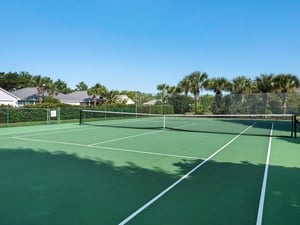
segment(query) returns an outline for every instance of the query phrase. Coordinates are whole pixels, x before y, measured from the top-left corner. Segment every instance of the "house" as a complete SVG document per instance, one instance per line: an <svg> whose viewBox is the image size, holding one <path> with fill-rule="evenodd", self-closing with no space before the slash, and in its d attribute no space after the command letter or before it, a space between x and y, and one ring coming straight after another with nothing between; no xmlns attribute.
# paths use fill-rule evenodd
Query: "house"
<svg viewBox="0 0 300 225"><path fill-rule="evenodd" d="M22 106L32 104L36 104L41 102L45 96L49 96L48 90L41 90L35 87L27 87L29 88L24 88L11 92L1 89L0 101L0 105L3 104L8 104L8 100L10 105L18 106ZM83 106L97 104L97 105L105 100L100 96L90 96L87 91L77 91L67 94L59 93L55 93L52 97L57 99L62 103L72 105L79 105ZM124 103L128 105L136 103L126 95L115 95L114 101L118 103Z"/></svg>
<svg viewBox="0 0 300 225"><path fill-rule="evenodd" d="M152 105L161 104L161 100L157 100L153 99L154 100L151 100L147 102L143 103L143 105Z"/></svg>
<svg viewBox="0 0 300 225"><path fill-rule="evenodd" d="M16 106L22 106L30 104L36 104L42 101L43 97L48 96L49 96L49 94L46 90L39 93L39 92L38 88L34 87L27 87L29 88L24 88L10 92L12 93L5 91L8 93L13 96L17 97ZM62 103L72 105L89 105L94 104L93 97L88 95L87 91L78 91L67 94L59 93L55 93L52 97L57 99ZM102 100L96 96L96 104L98 104ZM0 97L0 101L4 98Z"/></svg>
<svg viewBox="0 0 300 225"><path fill-rule="evenodd" d="M1 88L0 89L0 105L7 105L11 106L16 107L18 106L18 102L20 99L20 98L13 94Z"/></svg>
<svg viewBox="0 0 300 225"><path fill-rule="evenodd" d="M116 103L125 103L127 105L131 105L136 103L130 98L126 95L115 95L114 100Z"/></svg>
<svg viewBox="0 0 300 225"><path fill-rule="evenodd" d="M67 94L61 94L61 93L55 96L54 97L60 100L61 104L62 103L73 105L80 105L84 106L94 104L94 101L93 96L89 96L87 92L88 91L77 91ZM100 102L99 98L96 97L96 104Z"/></svg>
<svg viewBox="0 0 300 225"><path fill-rule="evenodd" d="M29 88L24 88L13 91L12 94L13 94L19 98L18 102L18 106L22 106L30 104L36 104L40 102L44 96L46 96L49 94L46 92L42 92L42 96L39 96L38 89L35 87L27 87Z"/></svg>

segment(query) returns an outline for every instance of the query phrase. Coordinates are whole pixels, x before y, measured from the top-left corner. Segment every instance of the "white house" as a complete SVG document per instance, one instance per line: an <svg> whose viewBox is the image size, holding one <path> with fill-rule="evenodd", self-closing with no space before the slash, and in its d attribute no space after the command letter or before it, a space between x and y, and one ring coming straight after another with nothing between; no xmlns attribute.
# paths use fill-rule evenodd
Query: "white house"
<svg viewBox="0 0 300 225"><path fill-rule="evenodd" d="M61 103L63 103L73 105L92 105L93 103L93 97L88 95L87 91L78 91L67 94L64 94L60 93L54 96L55 98L59 99ZM97 103L99 103L99 98L97 98Z"/></svg>
<svg viewBox="0 0 300 225"><path fill-rule="evenodd" d="M153 99L154 100L151 100L147 102L143 103L143 105L154 105L158 103L162 104L161 103L161 100L157 100Z"/></svg>
<svg viewBox="0 0 300 225"><path fill-rule="evenodd" d="M125 103L127 105L131 105L136 103L130 98L126 95L116 95L114 98L115 102L118 103Z"/></svg>
<svg viewBox="0 0 300 225"><path fill-rule="evenodd" d="M20 100L20 98L9 92L1 88L0 89L0 105L9 105L15 107L19 106L18 105L18 101Z"/></svg>
<svg viewBox="0 0 300 225"><path fill-rule="evenodd" d="M26 87L28 88L24 88L16 90L15 90L12 92L11 93L19 98L18 105L19 106L24 106L30 104L36 104L40 102L38 94L38 91L36 87ZM45 95L47 95L46 93Z"/></svg>

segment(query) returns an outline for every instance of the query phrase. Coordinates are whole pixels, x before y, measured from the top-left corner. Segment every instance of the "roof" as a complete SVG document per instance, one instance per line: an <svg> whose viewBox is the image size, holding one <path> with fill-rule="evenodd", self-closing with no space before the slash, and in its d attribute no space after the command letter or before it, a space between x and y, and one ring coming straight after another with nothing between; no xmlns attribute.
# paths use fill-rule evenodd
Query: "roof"
<svg viewBox="0 0 300 225"><path fill-rule="evenodd" d="M126 105L133 104L135 104L135 102L130 98L126 95L115 95L115 100L121 102L125 102Z"/></svg>
<svg viewBox="0 0 300 225"><path fill-rule="evenodd" d="M157 100L153 99L155 100L151 100L142 104L146 105L154 105L159 101L161 100Z"/></svg>
<svg viewBox="0 0 300 225"><path fill-rule="evenodd" d="M66 99L73 100L78 100L78 102L83 102L81 101L90 102L92 101L92 97L88 95L87 91L75 91L77 92L73 92L65 95Z"/></svg>
<svg viewBox="0 0 300 225"><path fill-rule="evenodd" d="M58 93L56 93L53 97L60 100L61 102L66 103L71 103L90 102L92 101L92 97L87 94L87 91L77 91L68 94ZM11 93L9 93L16 96L20 99L25 100L39 100L37 88L35 87L27 87L29 88L24 88L14 91ZM46 90L45 92L45 96L48 96L48 92Z"/></svg>
<svg viewBox="0 0 300 225"><path fill-rule="evenodd" d="M36 100L38 99L38 95L37 88L35 87L29 87L27 88L23 88L12 92L13 94L21 99L32 100Z"/></svg>
<svg viewBox="0 0 300 225"><path fill-rule="evenodd" d="M6 95L14 99L19 100L21 99L19 97L15 95L10 92L9 92L4 89L0 88L0 92L1 94L1 92L5 94L3 95L1 95L0 93L0 98L1 96L0 100L4 100L2 98L6 97L4 95Z"/></svg>
<svg viewBox="0 0 300 225"><path fill-rule="evenodd" d="M58 93L58 94L53 97L59 99L62 103L71 104L79 104L81 102L92 102L92 97L87 94L87 91L78 91L74 92L67 94Z"/></svg>

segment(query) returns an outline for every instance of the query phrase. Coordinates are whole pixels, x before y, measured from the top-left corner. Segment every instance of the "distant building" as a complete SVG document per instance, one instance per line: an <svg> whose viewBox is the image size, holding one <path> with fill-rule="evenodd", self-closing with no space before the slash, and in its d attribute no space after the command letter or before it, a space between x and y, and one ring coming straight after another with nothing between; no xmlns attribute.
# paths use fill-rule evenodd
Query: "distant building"
<svg viewBox="0 0 300 225"><path fill-rule="evenodd" d="M40 102L40 98L39 96L38 89L35 87L27 87L29 88L24 88L17 90L13 91L12 94L13 94L19 98L18 102L18 106L22 106L32 104L36 104ZM42 95L42 97L46 96L48 94L43 92Z"/></svg>
<svg viewBox="0 0 300 225"><path fill-rule="evenodd" d="M55 98L59 99L61 103L63 103L73 105L82 105L82 106L94 104L93 101L93 97L88 95L87 91L77 91L68 94L64 94L60 93L58 95L54 96ZM97 101L98 102L99 102L98 98Z"/></svg>
<svg viewBox="0 0 300 225"><path fill-rule="evenodd" d="M18 106L18 102L20 99L20 98L9 92L1 88L0 89L0 105L7 105L11 106L16 107Z"/></svg>
<svg viewBox="0 0 300 225"><path fill-rule="evenodd" d="M7 91L3 89L0 90L0 105L5 105L22 106L32 104L36 104L40 102L45 96L49 96L49 94L46 89L41 94L39 89L35 87L27 87L29 88L24 88L10 92ZM89 96L87 92L88 91L78 91L67 94L59 93L55 93L52 97L57 99L62 103L72 105L81 105L83 106L90 105L94 104L94 100L93 96ZM98 104L102 101L103 101L101 97L95 96L96 104Z"/></svg>
<svg viewBox="0 0 300 225"><path fill-rule="evenodd" d="M130 98L126 95L117 95L114 97L114 101L117 103L123 103L127 105L131 105L136 103Z"/></svg>
<svg viewBox="0 0 300 225"><path fill-rule="evenodd" d="M161 103L161 100L157 100L153 99L154 100L151 100L147 102L143 103L143 105L156 105L157 103Z"/></svg>

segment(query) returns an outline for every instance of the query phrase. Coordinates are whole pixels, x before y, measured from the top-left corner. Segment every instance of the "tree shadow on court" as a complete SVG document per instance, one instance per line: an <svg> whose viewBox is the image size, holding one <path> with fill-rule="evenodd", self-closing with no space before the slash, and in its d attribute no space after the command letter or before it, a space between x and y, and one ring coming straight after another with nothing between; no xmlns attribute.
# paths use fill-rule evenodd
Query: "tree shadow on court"
<svg viewBox="0 0 300 225"><path fill-rule="evenodd" d="M220 119L222 122L234 124L239 124L245 126L245 128L249 126L253 125L253 127L245 132L243 135L264 136L270 136L270 132L273 122L273 132L272 136L275 137L290 138L288 137L293 138L295 133L294 129L294 125L292 123L292 119L288 120L272 120L264 119L262 118L261 120L253 119L252 121L250 117L249 120L242 120L236 119L228 120ZM299 125L297 125L296 128L298 130Z"/></svg>
<svg viewBox="0 0 300 225"><path fill-rule="evenodd" d="M185 174L197 165L199 161L184 160L174 164L178 169L178 174L168 173L158 168L154 169L147 169L136 166L134 162L129 162L123 166L117 166L111 161L103 161L99 159L86 159L80 158L75 154L65 154L64 152L50 153L42 149L35 151L28 149L5 149L1 148L0 156L0 224L11 225L16 224L23 225L51 225L61 224L72 225L117 224L176 181L180 175ZM248 162L232 163L209 161L203 166L135 218L130 224L181 224L191 225L198 224L236 224L240 225L255 224L264 166L252 164ZM270 176L276 173L276 178L270 179L270 194L265 197L272 199L266 203L266 224L286 224L283 222L290 221L290 225L297 224L300 218L300 195L299 168L275 167L270 167ZM281 208L288 209L282 213Z"/></svg>
<svg viewBox="0 0 300 225"><path fill-rule="evenodd" d="M279 139L285 142L288 142L292 144L299 145L300 143L300 136L298 132L298 137L296 138L288 138L280 137Z"/></svg>
<svg viewBox="0 0 300 225"><path fill-rule="evenodd" d="M218 118L220 119L212 120L210 124L201 125L201 123L197 126L190 128L189 126L183 127L185 126L181 126L167 127L171 130L190 132L208 133L217 134L222 134L237 135L239 134L247 136L260 136L269 137L273 121L275 124L273 127L273 132L272 136L282 138L294 138L294 133L291 121L276 121L260 120L262 121L257 120L253 120L252 121L250 117L249 120L241 119L224 119ZM298 129L297 133L299 134L299 123L298 125ZM251 129L244 130L249 127L252 126ZM241 132L245 130L242 134Z"/></svg>

